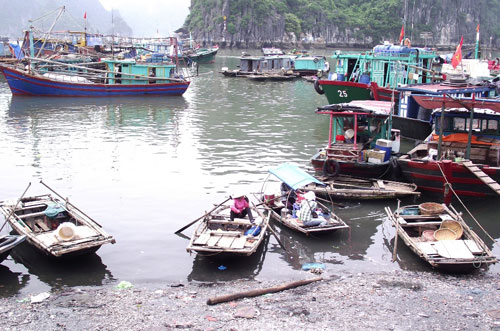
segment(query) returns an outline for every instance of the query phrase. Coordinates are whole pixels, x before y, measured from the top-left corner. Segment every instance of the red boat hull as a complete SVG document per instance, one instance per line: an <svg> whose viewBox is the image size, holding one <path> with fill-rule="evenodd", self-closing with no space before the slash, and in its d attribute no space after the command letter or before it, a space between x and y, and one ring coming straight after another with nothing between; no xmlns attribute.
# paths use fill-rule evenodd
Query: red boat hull
<svg viewBox="0 0 500 331"><path fill-rule="evenodd" d="M451 184L453 189L459 196L478 197L497 196L497 194L468 170L465 166L460 163L450 161L446 162L430 160L420 160L398 159L398 164L401 170L402 177L407 181L416 184L419 190L431 192L444 193L445 178L443 176L443 172ZM496 181L500 182L500 167L479 166L482 171Z"/></svg>

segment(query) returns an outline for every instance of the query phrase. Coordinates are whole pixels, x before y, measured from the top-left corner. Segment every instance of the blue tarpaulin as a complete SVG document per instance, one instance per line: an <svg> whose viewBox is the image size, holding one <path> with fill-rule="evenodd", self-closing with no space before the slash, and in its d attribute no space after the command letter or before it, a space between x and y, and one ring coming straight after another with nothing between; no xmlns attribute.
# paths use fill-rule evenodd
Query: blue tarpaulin
<svg viewBox="0 0 500 331"><path fill-rule="evenodd" d="M322 185L326 185L314 177L302 170L295 164L284 163L277 167L269 170L270 173L274 175L283 182L295 190L304 186L311 183L316 183Z"/></svg>
<svg viewBox="0 0 500 331"><path fill-rule="evenodd" d="M16 44L11 43L10 42L9 47L14 53L15 57L19 60L23 59L24 57L24 53L22 51L20 46Z"/></svg>

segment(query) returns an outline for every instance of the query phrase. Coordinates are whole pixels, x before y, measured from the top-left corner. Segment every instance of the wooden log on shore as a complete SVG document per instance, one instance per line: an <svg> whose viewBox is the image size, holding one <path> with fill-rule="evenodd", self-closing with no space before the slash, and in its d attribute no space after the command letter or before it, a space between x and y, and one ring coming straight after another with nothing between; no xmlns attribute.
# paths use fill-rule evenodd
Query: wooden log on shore
<svg viewBox="0 0 500 331"><path fill-rule="evenodd" d="M253 297L263 295L265 294L278 292L292 288L309 284L313 282L319 281L323 279L322 277L317 277L315 278L309 279L291 282L283 284L278 286L248 291L244 292L240 292L222 296L210 298L206 301L208 305L213 305L238 299L249 297Z"/></svg>

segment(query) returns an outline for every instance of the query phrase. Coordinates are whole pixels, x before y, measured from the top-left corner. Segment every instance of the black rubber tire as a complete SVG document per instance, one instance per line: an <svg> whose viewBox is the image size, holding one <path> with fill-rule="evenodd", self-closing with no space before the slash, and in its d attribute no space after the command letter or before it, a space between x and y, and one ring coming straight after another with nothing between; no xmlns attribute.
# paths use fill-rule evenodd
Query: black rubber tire
<svg viewBox="0 0 500 331"><path fill-rule="evenodd" d="M324 176L330 177L334 177L337 176L340 170L340 166L338 162L336 160L332 159L328 159L324 162L323 167L323 172Z"/></svg>
<svg viewBox="0 0 500 331"><path fill-rule="evenodd" d="M319 84L319 82L316 78L316 80L314 80L314 88L318 94L323 95L325 92L324 91Z"/></svg>

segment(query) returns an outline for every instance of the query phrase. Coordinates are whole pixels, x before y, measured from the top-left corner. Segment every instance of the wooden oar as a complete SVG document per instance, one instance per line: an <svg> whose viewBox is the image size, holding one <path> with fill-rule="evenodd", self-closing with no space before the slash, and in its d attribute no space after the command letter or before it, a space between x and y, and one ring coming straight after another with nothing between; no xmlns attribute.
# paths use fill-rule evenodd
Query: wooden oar
<svg viewBox="0 0 500 331"><path fill-rule="evenodd" d="M173 233L177 234L183 231L200 220L201 219L205 217L214 211L229 200L233 198L230 195L228 198L221 203L216 206L211 210L207 212L203 215L186 225L175 232Z"/></svg>
<svg viewBox="0 0 500 331"><path fill-rule="evenodd" d="M8 221L10 217L14 214L15 210L27 191L31 185L31 183L30 181L27 187L21 196L17 201L15 205L11 210L11 211L8 216L7 216L5 221L0 229L1 232Z"/></svg>

